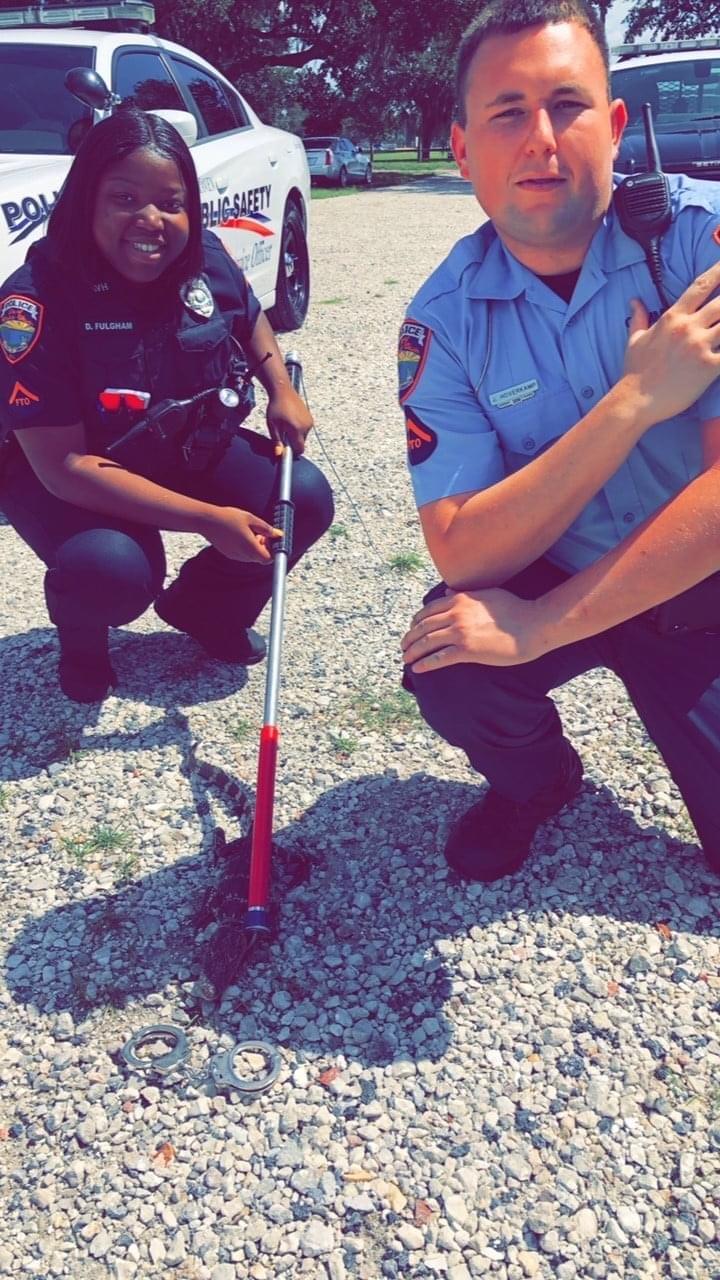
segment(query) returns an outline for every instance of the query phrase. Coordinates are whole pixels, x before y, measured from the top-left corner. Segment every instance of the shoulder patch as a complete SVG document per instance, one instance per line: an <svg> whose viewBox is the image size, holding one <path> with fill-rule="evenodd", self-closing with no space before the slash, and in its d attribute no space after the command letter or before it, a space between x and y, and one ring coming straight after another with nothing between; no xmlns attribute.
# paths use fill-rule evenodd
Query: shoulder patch
<svg viewBox="0 0 720 1280"><path fill-rule="evenodd" d="M419 382L427 357L433 333L428 326L409 319L403 323L400 330L398 356L398 372L400 401L401 404Z"/></svg>
<svg viewBox="0 0 720 1280"><path fill-rule="evenodd" d="M413 410L406 407L405 411L408 456L410 464L414 466L426 461L435 451L437 444L437 434L433 429L424 424Z"/></svg>
<svg viewBox="0 0 720 1280"><path fill-rule="evenodd" d="M14 365L26 356L38 340L42 329L44 306L36 300L22 295L11 295L0 301L0 347L7 361Z"/></svg>
<svg viewBox="0 0 720 1280"><path fill-rule="evenodd" d="M712 239L713 237L714 242L720 245L720 226L715 228L712 234Z"/></svg>

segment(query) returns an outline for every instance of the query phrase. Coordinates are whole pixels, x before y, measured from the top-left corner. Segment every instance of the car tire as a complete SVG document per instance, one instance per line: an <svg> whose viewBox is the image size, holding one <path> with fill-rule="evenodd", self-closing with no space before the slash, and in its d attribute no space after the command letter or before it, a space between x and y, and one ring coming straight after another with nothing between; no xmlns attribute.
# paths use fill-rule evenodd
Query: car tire
<svg viewBox="0 0 720 1280"><path fill-rule="evenodd" d="M372 186L373 178L373 173L372 164L368 164L363 180L364 186Z"/></svg>
<svg viewBox="0 0 720 1280"><path fill-rule="evenodd" d="M280 259L276 284L276 301L267 314L272 326L276 331L290 331L301 327L308 312L310 289L310 264L304 222L300 211L295 204L288 204L285 209L282 230Z"/></svg>
<svg viewBox="0 0 720 1280"><path fill-rule="evenodd" d="M343 165L340 169L337 180L337 183L340 188L346 188L348 185L348 173L347 168Z"/></svg>

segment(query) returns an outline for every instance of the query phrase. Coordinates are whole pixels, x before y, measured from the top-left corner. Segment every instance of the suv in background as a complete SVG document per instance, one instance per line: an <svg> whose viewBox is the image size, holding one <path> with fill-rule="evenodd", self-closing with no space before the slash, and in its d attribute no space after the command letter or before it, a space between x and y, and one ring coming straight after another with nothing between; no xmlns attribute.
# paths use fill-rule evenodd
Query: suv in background
<svg viewBox="0 0 720 1280"><path fill-rule="evenodd" d="M644 171L647 165L641 107L646 101L651 105L662 169L668 173L682 173L701 179L720 179L720 37L623 45L613 50L614 59L611 71L613 96L623 98L628 109L629 121L615 166L618 172L628 174Z"/></svg>
<svg viewBox="0 0 720 1280"><path fill-rule="evenodd" d="M303 145L306 152L311 180L335 183L341 187L346 187L352 182L367 185L372 185L372 166L369 156L347 138L341 137L322 136L303 138Z"/></svg>
<svg viewBox="0 0 720 1280"><path fill-rule="evenodd" d="M178 128L191 149L199 179L204 224L215 231L246 275L276 329L293 329L302 325L309 303L309 262L306 238L310 195L309 171L300 138L264 124L232 85L211 64L184 48L147 33L155 17L152 5L142 0L115 0L86 4L55 2L0 12L0 281L23 262L29 244L40 235L81 140L94 124L124 101L163 116Z"/></svg>

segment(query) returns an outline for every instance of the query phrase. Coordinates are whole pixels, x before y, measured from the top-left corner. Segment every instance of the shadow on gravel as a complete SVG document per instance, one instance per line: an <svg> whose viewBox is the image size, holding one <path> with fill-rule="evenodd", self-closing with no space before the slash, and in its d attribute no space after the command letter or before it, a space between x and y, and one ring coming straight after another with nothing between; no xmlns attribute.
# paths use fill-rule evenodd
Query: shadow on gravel
<svg viewBox="0 0 720 1280"><path fill-rule="evenodd" d="M286 854L304 853L313 860L308 879L283 897L275 940L259 948L218 1009L196 1005L184 982L196 975L199 963L194 920L204 890L218 877L211 856L212 832L208 832L201 850L104 897L80 897L82 871L69 872L60 886L72 900L24 923L6 959L7 988L17 1002L32 1002L42 1013L70 1010L76 1019L104 1006L123 1007L158 991L192 1017L236 1038L258 1036L314 1056L338 1054L367 1065L385 1065L401 1055L438 1060L446 1052L452 1035L442 1006L466 1000L462 981L451 986L441 944L496 920L524 918L524 961L541 966L548 957L544 934L553 915L598 916L651 924L664 920L671 929L703 935L717 930L709 896L717 886L697 851L672 841L653 828L641 830L607 790L586 783L578 804L540 834L534 856L522 871L495 886L466 886L447 871L440 854L449 821L467 804L470 788L419 773L404 782L391 772L344 782L328 791L296 821L277 833L278 847ZM562 942L554 939L552 959L567 976L567 991L581 983L577 965L585 958L567 929ZM507 960L477 970L475 979L491 988L498 979L511 980L519 960L510 947Z"/></svg>
<svg viewBox="0 0 720 1280"><path fill-rule="evenodd" d="M0 731L0 781L34 776L80 747L84 729L97 724L101 704L78 704L64 697L57 682L58 645L55 628L47 627L0 639L0 677L2 692L2 727ZM110 658L120 680L113 696L128 701L170 709L224 699L247 684L247 669L218 663L207 657L190 637L171 631L143 634L113 628L110 640ZM159 745L171 739L176 731L171 725L158 739L154 729L128 736L127 742L120 742L121 733L112 736L113 748L144 749L154 741ZM93 748L102 748L103 738L97 736L92 739Z"/></svg>

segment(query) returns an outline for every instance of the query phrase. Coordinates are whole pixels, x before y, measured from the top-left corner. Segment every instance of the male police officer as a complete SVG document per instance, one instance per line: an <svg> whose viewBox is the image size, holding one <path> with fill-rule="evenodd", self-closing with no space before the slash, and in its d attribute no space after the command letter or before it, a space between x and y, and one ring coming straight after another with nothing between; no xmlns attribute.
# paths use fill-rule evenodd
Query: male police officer
<svg viewBox="0 0 720 1280"><path fill-rule="evenodd" d="M609 101L607 48L601 26L583 0L493 0L463 38L458 63L459 120L452 131L453 154L491 221L457 244L412 302L400 341L400 390L407 423L410 469L427 546L445 582L426 601L403 641L406 675L427 721L490 780L490 791L455 825L444 854L463 876L489 882L521 866L539 824L573 798L581 784L582 764L566 738L548 690L599 664L618 673L684 797L708 859L720 870L720 591L706 590L700 614L692 588L720 568L720 303L720 188L672 178L673 221L662 242L663 290L674 303L664 313L641 246L622 231L612 204L612 166L627 117L623 101ZM658 605L679 596L668 628Z"/></svg>

